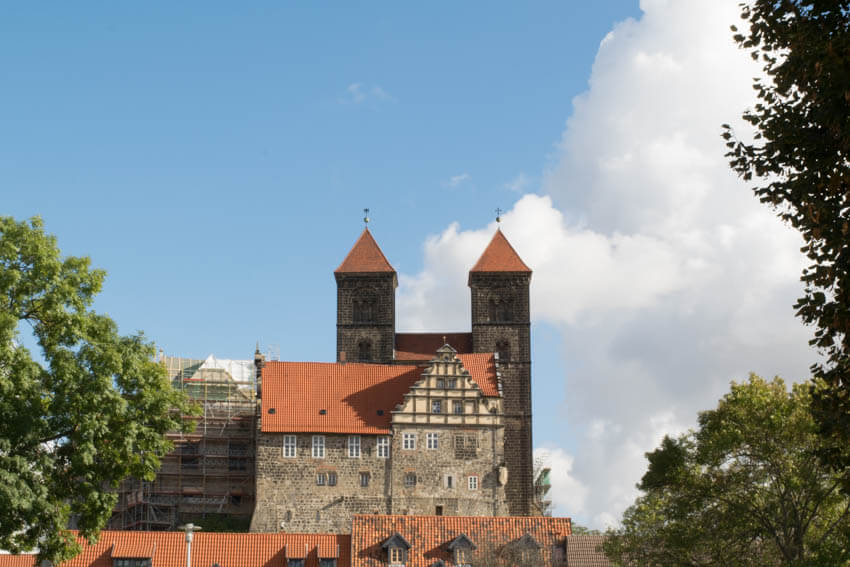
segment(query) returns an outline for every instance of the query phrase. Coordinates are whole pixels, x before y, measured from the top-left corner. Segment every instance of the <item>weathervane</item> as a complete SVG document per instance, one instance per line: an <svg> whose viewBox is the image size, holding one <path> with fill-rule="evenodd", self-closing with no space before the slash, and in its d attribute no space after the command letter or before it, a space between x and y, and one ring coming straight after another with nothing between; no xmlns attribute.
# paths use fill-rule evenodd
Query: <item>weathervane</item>
<svg viewBox="0 0 850 567"><path fill-rule="evenodd" d="M364 212L364 216L363 220L366 226L368 227L368 224L370 220L368 216L368 214L370 211L370 209L368 208L364 208L363 211Z"/></svg>
<svg viewBox="0 0 850 567"><path fill-rule="evenodd" d="M500 208L496 208L495 211L497 216L496 217L496 222L499 223L501 222L501 215L502 211Z"/></svg>

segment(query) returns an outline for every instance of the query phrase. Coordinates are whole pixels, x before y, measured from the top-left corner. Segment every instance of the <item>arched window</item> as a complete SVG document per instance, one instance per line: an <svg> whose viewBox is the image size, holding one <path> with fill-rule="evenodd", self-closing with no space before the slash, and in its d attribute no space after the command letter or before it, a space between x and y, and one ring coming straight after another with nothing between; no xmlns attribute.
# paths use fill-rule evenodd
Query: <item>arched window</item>
<svg viewBox="0 0 850 567"><path fill-rule="evenodd" d="M489 301L489 318L491 322L513 322L513 298L502 296L491 297Z"/></svg>
<svg viewBox="0 0 850 567"><path fill-rule="evenodd" d="M376 302L374 298L366 296L354 299L353 304L353 323L374 323L376 319Z"/></svg>
<svg viewBox="0 0 850 567"><path fill-rule="evenodd" d="M502 362L510 361L511 357L510 342L503 339L496 342L496 351L499 355L499 361Z"/></svg>
<svg viewBox="0 0 850 567"><path fill-rule="evenodd" d="M358 361L372 361L372 342L367 339L363 339L358 342Z"/></svg>

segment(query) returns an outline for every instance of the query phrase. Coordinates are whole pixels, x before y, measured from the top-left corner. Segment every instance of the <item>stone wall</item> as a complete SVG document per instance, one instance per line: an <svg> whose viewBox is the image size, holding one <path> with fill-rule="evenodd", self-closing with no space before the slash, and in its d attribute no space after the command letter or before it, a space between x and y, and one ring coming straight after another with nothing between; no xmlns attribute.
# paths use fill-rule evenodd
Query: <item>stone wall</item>
<svg viewBox="0 0 850 567"><path fill-rule="evenodd" d="M343 351L347 361L360 361L359 348L360 342L366 340L371 341L371 362L390 363L393 358L395 330L395 297L396 277L395 273L377 274L359 274L335 273L337 284L337 361L341 360ZM358 305L365 305L369 307L358 313Z"/></svg>

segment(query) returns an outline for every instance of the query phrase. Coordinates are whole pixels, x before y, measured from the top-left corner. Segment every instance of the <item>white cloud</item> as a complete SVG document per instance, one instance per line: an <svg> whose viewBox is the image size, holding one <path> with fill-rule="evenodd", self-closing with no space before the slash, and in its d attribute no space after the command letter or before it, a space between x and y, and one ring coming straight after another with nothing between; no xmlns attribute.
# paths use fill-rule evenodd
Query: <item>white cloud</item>
<svg viewBox="0 0 850 567"><path fill-rule="evenodd" d="M455 187L469 180L472 177L467 173L462 173L457 175L451 176L447 183L451 187Z"/></svg>
<svg viewBox="0 0 850 567"><path fill-rule="evenodd" d="M803 380L814 355L806 345L810 333L793 317L792 305L800 291L799 274L804 263L798 234L781 224L728 169L719 125L728 121L744 129L737 117L752 101L751 79L759 71L747 54L736 49L728 31L740 13L736 0L643 0L643 18L619 23L600 44L587 91L576 98L554 162L542 179L545 196L523 195L503 217L502 230L532 269L532 319L556 325L562 331L565 369L561 377L535 375L535 387L567 393L562 405L570 427L560 445L574 447L569 453L553 449L566 476L553 477L553 494L575 493L555 499L556 511L598 528L615 521L636 496L635 484L646 469L644 453L655 448L665 433L679 433L694 423L697 411L714 406L732 379L745 380L748 371ZM419 275L400 275L399 316L402 327L427 330L468 328L469 290L444 283L461 281L492 235L496 223L480 229L461 231L455 223L424 243L425 264Z"/></svg>
<svg viewBox="0 0 850 567"><path fill-rule="evenodd" d="M361 104L365 102L383 102L381 101L395 102L396 100L379 85L367 86L362 83L357 82L349 84L346 88L347 95L339 100L344 104Z"/></svg>
<svg viewBox="0 0 850 567"><path fill-rule="evenodd" d="M508 189L518 193L522 193L529 185L531 183L531 179L522 172L521 172L510 181L503 186Z"/></svg>

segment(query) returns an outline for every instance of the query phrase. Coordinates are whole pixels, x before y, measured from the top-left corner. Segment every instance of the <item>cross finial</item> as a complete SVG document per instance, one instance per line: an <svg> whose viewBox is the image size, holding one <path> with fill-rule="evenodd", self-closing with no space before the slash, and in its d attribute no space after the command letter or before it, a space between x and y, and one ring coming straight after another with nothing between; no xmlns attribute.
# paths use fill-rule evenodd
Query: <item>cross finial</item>
<svg viewBox="0 0 850 567"><path fill-rule="evenodd" d="M368 216L368 214L370 211L370 209L369 208L365 208L363 210L364 212L364 216L363 221L367 227L370 220Z"/></svg>
<svg viewBox="0 0 850 567"><path fill-rule="evenodd" d="M496 217L496 222L499 223L501 222L501 213L503 212L502 209L498 208L495 210L497 216Z"/></svg>

